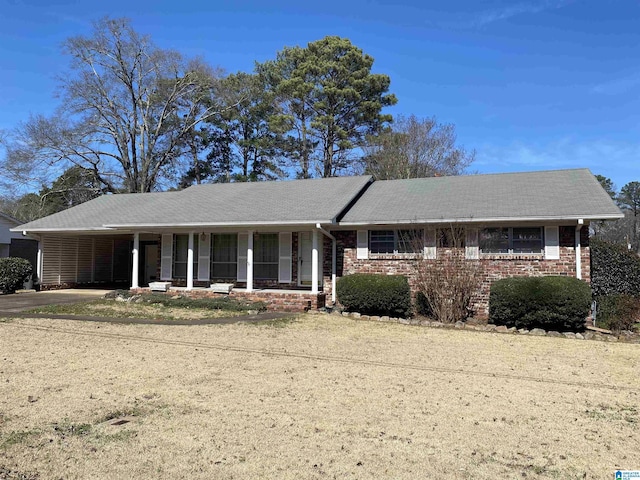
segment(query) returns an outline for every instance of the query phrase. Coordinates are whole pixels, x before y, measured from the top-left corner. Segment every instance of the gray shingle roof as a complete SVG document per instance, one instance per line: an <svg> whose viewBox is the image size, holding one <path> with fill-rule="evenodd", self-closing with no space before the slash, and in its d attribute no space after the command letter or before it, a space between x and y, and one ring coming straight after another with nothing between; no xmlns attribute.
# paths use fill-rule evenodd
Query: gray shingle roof
<svg viewBox="0 0 640 480"><path fill-rule="evenodd" d="M441 177L401 180L379 181L373 183L354 206L341 220L340 224L371 224L461 222L480 222L514 220L584 219L589 220L622 218L621 212L588 169L574 169L533 172Z"/></svg>
<svg viewBox="0 0 640 480"><path fill-rule="evenodd" d="M136 194L106 195L69 209L14 228L21 231L92 231L116 228L154 227L296 225L338 222L343 225L431 223L469 221L473 222L583 219L588 220L621 218L622 214L588 169L549 171L381 181L369 185L371 177L366 176L275 182L241 183L198 185L179 192ZM365 188L364 193L342 218L340 216Z"/></svg>
<svg viewBox="0 0 640 480"><path fill-rule="evenodd" d="M34 231L99 230L107 228L193 226L260 225L309 224L333 222L371 180L370 176L360 176L292 181L218 184L197 185L178 192L135 194L106 195L69 209L20 226L20 230Z"/></svg>

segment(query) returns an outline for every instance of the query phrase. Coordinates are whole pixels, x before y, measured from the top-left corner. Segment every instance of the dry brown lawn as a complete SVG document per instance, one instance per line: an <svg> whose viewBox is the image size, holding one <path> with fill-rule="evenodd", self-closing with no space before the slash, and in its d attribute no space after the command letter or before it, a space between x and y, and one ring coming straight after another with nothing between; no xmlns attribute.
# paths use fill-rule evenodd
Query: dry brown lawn
<svg viewBox="0 0 640 480"><path fill-rule="evenodd" d="M117 302L113 300L94 300L96 301L71 304L52 305L34 308L30 313L61 314L95 316L114 318L138 318L172 320L195 319L231 317L246 315L247 311L239 311L205 308L194 308L172 307L156 304Z"/></svg>
<svg viewBox="0 0 640 480"><path fill-rule="evenodd" d="M0 475L9 478L316 479L328 478L593 479L613 478L615 468L640 469L640 346L632 345L416 327L357 321L339 317L308 315L295 320L258 326L245 324L195 326L119 325L47 320L15 319L0 323ZM111 423L124 415L130 422L117 426Z"/></svg>

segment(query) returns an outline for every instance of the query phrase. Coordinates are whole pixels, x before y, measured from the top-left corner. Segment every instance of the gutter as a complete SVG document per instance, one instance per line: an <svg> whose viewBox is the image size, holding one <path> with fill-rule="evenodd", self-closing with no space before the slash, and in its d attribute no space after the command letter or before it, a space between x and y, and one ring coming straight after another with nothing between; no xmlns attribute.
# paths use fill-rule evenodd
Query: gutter
<svg viewBox="0 0 640 480"><path fill-rule="evenodd" d="M323 229L320 223L316 223L316 228L326 236L332 240L332 284L331 301L335 306L336 300L336 286L337 264L337 239L330 233L327 230ZM315 279L311 280L315 282Z"/></svg>
<svg viewBox="0 0 640 480"><path fill-rule="evenodd" d="M475 218L472 217L462 218L417 219L417 218L388 221L379 220L365 221L353 221L339 222L338 226L356 226L379 225L400 225L423 224L431 224L482 223L526 222L557 221L579 221L614 220L624 218L623 214L602 214L604 215L582 216L551 216L529 217L509 217Z"/></svg>

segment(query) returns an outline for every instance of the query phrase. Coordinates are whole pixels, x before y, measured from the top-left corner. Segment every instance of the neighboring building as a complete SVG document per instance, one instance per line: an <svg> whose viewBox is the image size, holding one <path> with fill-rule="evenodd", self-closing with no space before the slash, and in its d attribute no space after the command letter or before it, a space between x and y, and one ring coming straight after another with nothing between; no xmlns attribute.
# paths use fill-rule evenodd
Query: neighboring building
<svg viewBox="0 0 640 480"><path fill-rule="evenodd" d="M35 268L36 263L37 245L36 241L22 235L21 231L10 231L20 225L20 221L6 214L0 212L0 258L7 257L17 257L24 258L30 261Z"/></svg>
<svg viewBox="0 0 640 480"><path fill-rule="evenodd" d="M480 315L485 314L489 286L494 279L517 275L571 275L589 281L589 222L622 218L622 214L588 169L537 172L377 181L368 176L269 182L198 185L178 192L108 195L16 228L40 239L38 273L43 288L96 284L142 287L155 280L165 280L201 295L211 283L234 283L234 294L256 299L275 300L275 308L299 308L308 304L318 306L318 293L334 294L335 277L358 272L411 275L415 260L432 261L459 247L469 261L481 262L485 276L475 303ZM462 243L452 244L451 231L459 233ZM417 238L422 247L416 252Z"/></svg>

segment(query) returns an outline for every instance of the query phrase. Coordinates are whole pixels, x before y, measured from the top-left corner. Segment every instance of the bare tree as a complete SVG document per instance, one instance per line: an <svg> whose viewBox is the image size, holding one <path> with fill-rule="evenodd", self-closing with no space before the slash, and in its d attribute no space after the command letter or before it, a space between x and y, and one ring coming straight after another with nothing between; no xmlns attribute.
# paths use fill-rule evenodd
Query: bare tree
<svg viewBox="0 0 640 480"><path fill-rule="evenodd" d="M398 117L392 127L379 135L374 137L369 137L368 145L364 149L363 163L365 172L380 180L416 178L444 175L460 175L475 160L475 151L468 152L463 148L456 145L455 125L451 124L439 124L435 118L420 119L413 115L408 117Z"/></svg>
<svg viewBox="0 0 640 480"><path fill-rule="evenodd" d="M414 263L414 275L417 292L416 302L419 312L443 323L454 323L458 321L464 321L473 315L472 302L479 290L482 282L482 267L479 261L465 258L465 229L457 225L452 225L447 228L441 228L436 231L437 257L432 259L420 258ZM418 242L415 251L420 251Z"/></svg>
<svg viewBox="0 0 640 480"><path fill-rule="evenodd" d="M50 174L48 181L58 176L61 171L73 165L92 171L98 181L109 191L147 192L156 188L160 181L179 172L188 143L185 139L195 127L219 111L212 94L217 75L211 68L199 61L187 61L179 53L157 48L148 37L138 34L127 19L104 19L95 23L92 35L88 37L79 36L67 39L63 50L72 57L70 73L61 79L60 92L63 104L52 118L35 116L15 131L11 142L5 142L7 153L3 166L6 174L15 180L25 177L26 172Z"/></svg>

